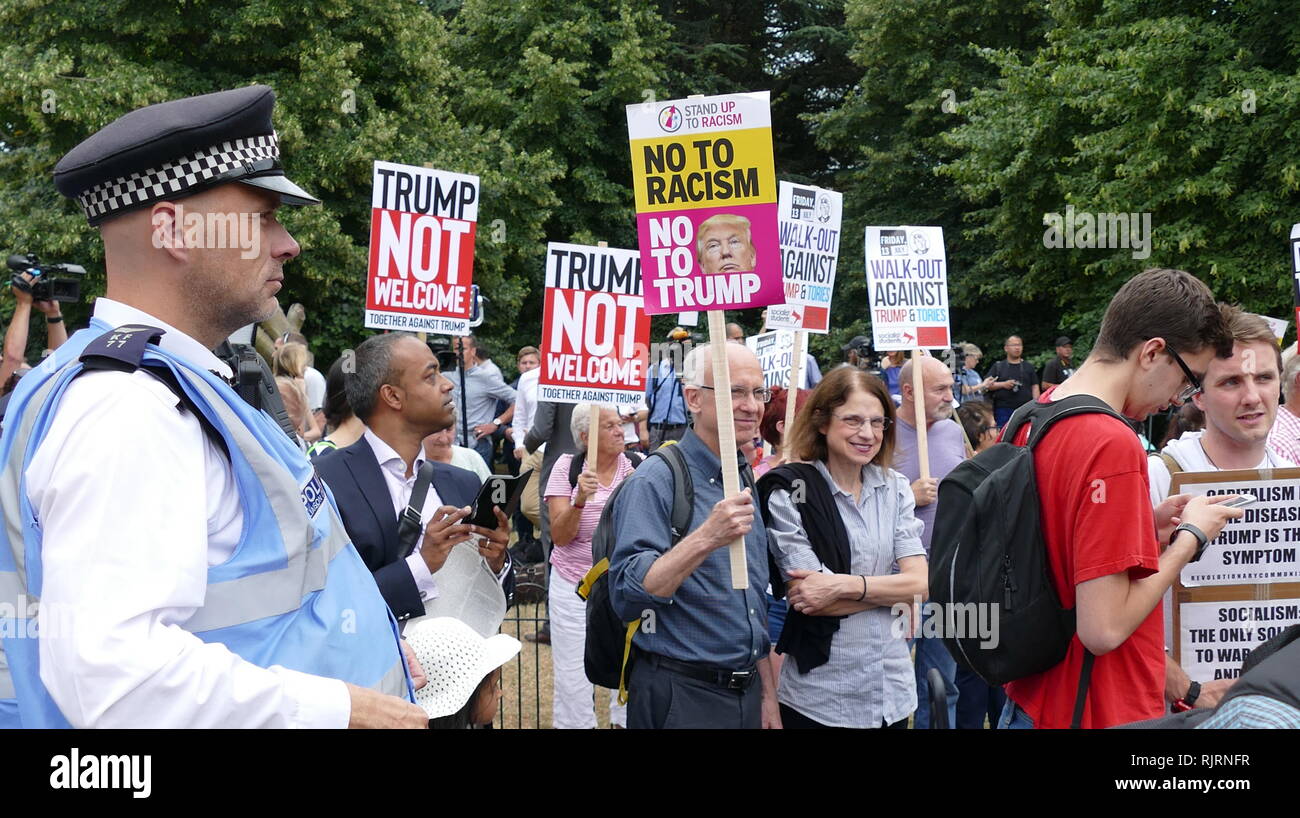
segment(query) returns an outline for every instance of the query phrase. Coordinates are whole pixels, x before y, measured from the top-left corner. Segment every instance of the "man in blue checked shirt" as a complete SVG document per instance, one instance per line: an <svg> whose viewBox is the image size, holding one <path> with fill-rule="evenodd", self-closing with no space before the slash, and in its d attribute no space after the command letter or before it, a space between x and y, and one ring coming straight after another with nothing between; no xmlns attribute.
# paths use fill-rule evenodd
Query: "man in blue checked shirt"
<svg viewBox="0 0 1300 818"><path fill-rule="evenodd" d="M690 531L673 546L670 523L674 489L672 472L659 458L650 458L627 480L612 511L615 545L610 567L610 590L613 607L624 621L643 620L633 639L636 652L628 682L628 728L780 728L780 718L770 664L764 588L768 585L767 536L749 489L724 500L710 346L702 344L686 357L684 399L696 422L678 443L692 480L694 508ZM725 344L730 376L736 441L753 439L769 395L757 357L743 345ZM744 536L750 587L733 590L727 545ZM743 464L742 454L727 452Z"/></svg>

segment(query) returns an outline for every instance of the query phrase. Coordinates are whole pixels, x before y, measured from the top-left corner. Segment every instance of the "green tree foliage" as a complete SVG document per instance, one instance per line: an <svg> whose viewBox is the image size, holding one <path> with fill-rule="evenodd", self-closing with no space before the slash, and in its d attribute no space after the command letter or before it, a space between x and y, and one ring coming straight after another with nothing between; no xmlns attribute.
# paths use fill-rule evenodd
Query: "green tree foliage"
<svg viewBox="0 0 1300 818"><path fill-rule="evenodd" d="M474 278L492 301L480 336L495 341L498 353L539 340L544 245L549 240L635 245L624 105L690 95L771 89L778 176L829 186L845 193L846 215L831 336L813 336L812 351L826 364L840 357L839 343L868 330L861 238L865 224L939 224L946 230L955 336L979 342L992 361L1009 331L1024 334L1031 357L1064 330L1084 346L1118 283L1148 265L1180 266L1206 277L1221 295L1267 314L1284 315L1290 297L1285 238L1295 217L1300 171L1290 152L1300 100L1296 17L1282 0L1211 4L1180 0L711 0L532 0L491 4L483 0L185 0L8 0L0 5L0 250L82 263L89 269L88 296L104 290L102 247L75 207L57 195L49 179L55 161L86 136L126 111L167 99L265 81L278 92L277 125L289 174L325 201L321 208L289 209L284 219L306 251L291 267L282 300L308 306L307 332L323 362L361 339L372 160L381 159L479 174L483 184ZM1052 249L1044 246L1044 214L1150 213L1154 231L1150 259L1134 259L1132 249ZM758 329L757 311L730 316L751 333ZM66 309L72 324L86 316L85 304ZM675 317L655 321L653 335L661 338Z"/></svg>
<svg viewBox="0 0 1300 818"><path fill-rule="evenodd" d="M1180 267L1205 278L1219 296L1265 314L1288 315L1291 297L1286 238L1300 205L1300 166L1288 146L1294 141L1300 105L1296 43L1300 32L1293 6L1285 3L1101 2L1052 2L1053 25L1046 46L1032 55L1007 48L983 52L1000 73L996 83L982 87L960 111L969 121L951 132L947 141L961 156L943 170L978 207L969 216L969 238L989 249L967 269L967 284L980 293L1003 298L1049 295L1070 323L1094 333L1106 303L1121 282L1148 266ZM1150 213L1154 236L1149 259L1134 259L1132 249L1045 249L1045 213L1064 214L1070 205L1081 213Z"/></svg>
<svg viewBox="0 0 1300 818"><path fill-rule="evenodd" d="M616 247L637 247L624 106L663 97L665 89L660 57L666 47L668 30L646 3L629 0L614 3L564 2L557 0L512 4L479 0L466 0L450 18L447 56L459 76L450 101L464 122L485 130L499 132L508 143L555 168L547 190L551 201L543 211L522 213L526 232L536 222L542 231L525 235L529 248L512 261L501 289L486 290L492 300L487 315L505 318L481 334L494 337L502 364L514 361L504 352L538 342L541 327L545 241L591 244L603 240ZM518 228L514 219L506 219L503 232L511 238Z"/></svg>
<svg viewBox="0 0 1300 818"><path fill-rule="evenodd" d="M282 303L303 301L309 314L305 329L324 363L361 338L372 160L377 158L482 175L483 190L475 279L497 299L503 327L522 302L519 288L506 286L507 270L534 256L546 216L558 201L548 183L562 172L550 158L516 149L498 130L465 123L450 103L461 76L447 56L450 37L442 20L417 5L394 0L253 0L237 3L197 0L181 4L159 0L76 2L16 1L0 6L0 27L7 33L0 57L0 214L5 247L83 263L89 268L88 295L103 293L102 246L74 205L58 196L50 182L53 164L78 142L124 112L159 101L262 82L277 90L276 125L290 176L325 202L320 208L286 208L284 222L307 251L289 267ZM502 241L494 241L491 226L496 219L512 226ZM84 304L66 311L74 321L85 316Z"/></svg>
<svg viewBox="0 0 1300 818"><path fill-rule="evenodd" d="M966 103L977 90L995 82L999 70L982 57L979 48L994 48L1017 54L1032 52L1042 43L1045 26L1044 3L1009 0L966 2L947 0L849 0L846 4L847 28L853 40L851 56L858 67L858 80L841 105L815 118L818 141L829 154L835 173L831 186L845 194L845 219L832 322L835 331L817 346L824 358L838 353L838 344L857 334L870 334L864 273L863 228L868 225L910 224L943 226L950 274L949 295L956 308L952 328L958 338L978 342L994 360L1008 331L1056 336L1054 316L1049 309L1024 311L1021 305L990 299L967 279L966 272L990 251L991 241L975 241L962 237L963 217L968 207L955 183L935 173L960 154L942 136L964 121ZM1012 289L1017 302L1029 295Z"/></svg>

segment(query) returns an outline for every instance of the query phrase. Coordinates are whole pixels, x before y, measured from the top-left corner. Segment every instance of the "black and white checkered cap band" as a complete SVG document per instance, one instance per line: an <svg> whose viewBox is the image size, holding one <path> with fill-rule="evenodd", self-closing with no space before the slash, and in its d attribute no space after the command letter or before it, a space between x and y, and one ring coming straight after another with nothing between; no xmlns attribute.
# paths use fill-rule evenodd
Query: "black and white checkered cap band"
<svg viewBox="0 0 1300 818"><path fill-rule="evenodd" d="M229 141L165 163L159 167L104 182L89 189L76 198L91 224L118 211L132 208L182 194L234 168L266 158L279 159L277 137L274 133Z"/></svg>

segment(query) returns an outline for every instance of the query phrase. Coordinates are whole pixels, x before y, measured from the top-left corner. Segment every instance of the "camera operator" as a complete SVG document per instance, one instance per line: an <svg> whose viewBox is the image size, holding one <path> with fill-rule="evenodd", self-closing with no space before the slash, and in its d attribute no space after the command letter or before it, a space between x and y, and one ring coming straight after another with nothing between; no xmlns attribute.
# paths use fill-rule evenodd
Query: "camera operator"
<svg viewBox="0 0 1300 818"><path fill-rule="evenodd" d="M59 302L52 300L33 300L31 286L34 280L28 272L16 275L11 289L16 301L13 315L5 334L3 360L0 364L0 382L3 386L3 394L7 396L16 384L15 374L21 376L20 369L26 365L26 350L31 312L33 305L46 317L47 337L47 346L51 351L58 348L68 337ZM21 280L26 286L18 285Z"/></svg>

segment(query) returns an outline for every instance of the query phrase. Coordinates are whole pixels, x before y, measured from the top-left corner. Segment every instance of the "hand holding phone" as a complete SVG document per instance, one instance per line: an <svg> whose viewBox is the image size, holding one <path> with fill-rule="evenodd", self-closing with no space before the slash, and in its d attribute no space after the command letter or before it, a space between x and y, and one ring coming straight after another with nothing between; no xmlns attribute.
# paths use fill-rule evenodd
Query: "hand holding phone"
<svg viewBox="0 0 1300 818"><path fill-rule="evenodd" d="M1258 502L1258 497L1250 494L1242 494L1230 499L1223 501L1220 505L1230 508L1243 508L1254 504Z"/></svg>

